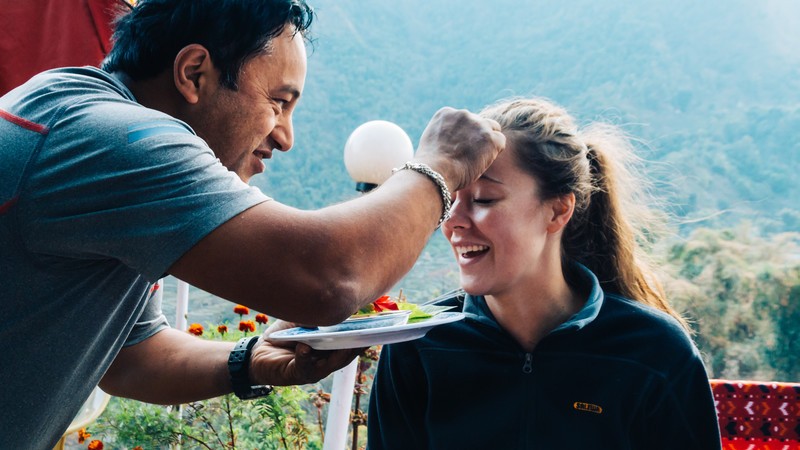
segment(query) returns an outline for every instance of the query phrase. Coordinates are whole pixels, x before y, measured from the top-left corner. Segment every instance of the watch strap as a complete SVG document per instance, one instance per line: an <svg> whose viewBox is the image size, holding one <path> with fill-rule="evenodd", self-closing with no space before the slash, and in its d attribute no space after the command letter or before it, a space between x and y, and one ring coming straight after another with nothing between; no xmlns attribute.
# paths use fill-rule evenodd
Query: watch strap
<svg viewBox="0 0 800 450"><path fill-rule="evenodd" d="M228 362L228 368L234 394L241 399L245 400L265 396L272 392L273 387L269 385L253 385L250 380L249 375L249 367L252 350L258 341L259 336L246 337L239 340L229 355Z"/></svg>

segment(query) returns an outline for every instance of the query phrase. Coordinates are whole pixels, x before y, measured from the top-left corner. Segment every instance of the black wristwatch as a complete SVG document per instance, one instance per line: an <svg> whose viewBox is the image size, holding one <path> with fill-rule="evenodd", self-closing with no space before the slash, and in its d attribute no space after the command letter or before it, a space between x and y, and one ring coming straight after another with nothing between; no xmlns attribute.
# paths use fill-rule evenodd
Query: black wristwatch
<svg viewBox="0 0 800 450"><path fill-rule="evenodd" d="M266 396L272 392L273 387L269 385L254 385L250 382L249 375L249 367L252 350L259 338L259 336L248 337L239 340L234 348L231 352L228 359L228 367L233 390L236 396L243 400L251 399Z"/></svg>

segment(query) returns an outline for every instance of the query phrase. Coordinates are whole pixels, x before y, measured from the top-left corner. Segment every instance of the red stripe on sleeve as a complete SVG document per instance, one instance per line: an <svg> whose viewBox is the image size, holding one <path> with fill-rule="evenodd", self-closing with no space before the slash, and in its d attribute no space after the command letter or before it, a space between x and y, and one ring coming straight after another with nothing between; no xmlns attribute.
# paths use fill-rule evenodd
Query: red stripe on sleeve
<svg viewBox="0 0 800 450"><path fill-rule="evenodd" d="M0 117L23 128L43 135L47 134L49 130L46 126L38 124L17 116L0 109Z"/></svg>
<svg viewBox="0 0 800 450"><path fill-rule="evenodd" d="M19 197L15 197L10 200L2 204L0 204L0 215L4 214L10 210L16 203Z"/></svg>

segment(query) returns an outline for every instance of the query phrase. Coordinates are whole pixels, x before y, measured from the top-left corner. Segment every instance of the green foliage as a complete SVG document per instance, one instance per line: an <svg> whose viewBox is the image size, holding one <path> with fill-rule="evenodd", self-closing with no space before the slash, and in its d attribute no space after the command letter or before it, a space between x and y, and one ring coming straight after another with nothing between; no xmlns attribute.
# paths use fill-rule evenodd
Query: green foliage
<svg viewBox="0 0 800 450"><path fill-rule="evenodd" d="M119 398L112 398L107 408L92 428L94 437L103 441L105 445L110 445L116 448L132 448L138 445L144 448L159 449L179 442L178 437L182 425L177 415L171 413L161 406L147 404Z"/></svg>
<svg viewBox="0 0 800 450"><path fill-rule="evenodd" d="M192 403L167 407L114 397L91 431L95 437L116 448L132 448L138 445L147 449L167 448L174 444L181 444L183 448L284 450L322 448L321 428L310 429L305 425L314 421L309 415L309 411L322 408L322 404L314 405L311 393L318 386L309 385L304 387L276 387L271 395L249 401L242 401L232 394ZM209 324L203 329L202 337L207 339L234 341L247 335L226 322L230 331L221 335L216 325ZM259 324L256 333L260 333L268 326ZM226 302L228 311L232 310L232 304Z"/></svg>
<svg viewBox="0 0 800 450"><path fill-rule="evenodd" d="M800 267L796 266L787 269L778 280L773 280L778 284L779 296L775 300L773 316L775 331L775 345L766 350L771 364L775 371L777 379L795 381L800 380L800 321Z"/></svg>
<svg viewBox="0 0 800 450"><path fill-rule="evenodd" d="M800 377L800 342L797 326L800 322L800 233L788 233L776 235L769 238L759 237L751 227L743 226L738 228L720 230L696 229L686 241L672 245L667 252L667 266L672 275L666 284L670 299L688 316L696 333L695 339L705 356L712 375L719 378L797 381Z"/></svg>
<svg viewBox="0 0 800 450"><path fill-rule="evenodd" d="M263 440L258 440L246 448L262 446L260 448L303 449L308 448L310 439L314 437L314 444L321 447L318 436L312 436L312 431L306 425L307 415L301 404L309 402L309 393L297 387L279 388L277 394L255 400L255 409L260 416L268 418L271 424L267 433L268 440L281 446L269 447L263 447Z"/></svg>
<svg viewBox="0 0 800 450"><path fill-rule="evenodd" d="M250 402L242 401L231 395L184 405L180 413L177 407L168 408L126 399L114 398L92 429L95 436L114 448L131 448L138 445L148 449L165 448L170 445L181 443L184 448L227 449L274 449L289 450L321 447L321 439L305 426L308 419L302 404L308 402L309 394L298 387L278 387L272 395Z"/></svg>

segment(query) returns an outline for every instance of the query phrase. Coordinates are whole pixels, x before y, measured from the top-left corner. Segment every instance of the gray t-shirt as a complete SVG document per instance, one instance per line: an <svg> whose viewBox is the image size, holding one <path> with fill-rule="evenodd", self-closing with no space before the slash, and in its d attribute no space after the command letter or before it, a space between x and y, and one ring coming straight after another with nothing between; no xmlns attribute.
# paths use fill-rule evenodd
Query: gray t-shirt
<svg viewBox="0 0 800 450"><path fill-rule="evenodd" d="M137 104L131 92L117 80L95 67L61 69L44 72L0 99L0 353L4 361L0 366L0 448L52 448L122 347L138 343L169 325L151 294L152 286L176 260L212 230L251 206L269 199L256 188L249 187L221 164L207 145L186 124L170 116Z"/></svg>

